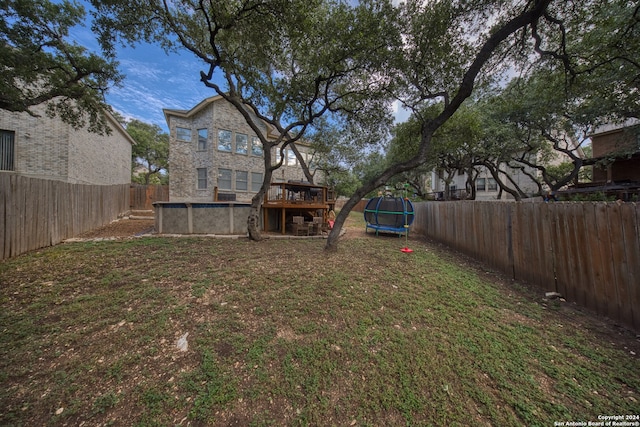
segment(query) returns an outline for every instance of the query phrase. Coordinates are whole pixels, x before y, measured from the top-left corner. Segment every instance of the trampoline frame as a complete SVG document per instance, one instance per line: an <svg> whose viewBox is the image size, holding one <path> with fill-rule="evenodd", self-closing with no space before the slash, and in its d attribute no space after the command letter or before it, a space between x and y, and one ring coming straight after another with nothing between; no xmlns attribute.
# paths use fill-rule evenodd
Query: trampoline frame
<svg viewBox="0 0 640 427"><path fill-rule="evenodd" d="M363 213L366 224L365 229L365 234L370 229L374 230L377 237L379 232L384 232L398 234L398 237L409 235L409 227L412 223L414 218L414 210L412 202L406 198L393 198L381 196L379 197L373 198L368 201ZM379 214L392 215L402 215L404 219L402 227L396 227L389 225L379 224L378 217ZM402 202L403 211L397 211L379 210L380 204L384 199L400 199ZM367 213L370 213L374 215L375 223L371 222L367 219ZM370 206L374 200L378 200L375 204L375 209L371 209ZM407 210L409 206L411 210Z"/></svg>

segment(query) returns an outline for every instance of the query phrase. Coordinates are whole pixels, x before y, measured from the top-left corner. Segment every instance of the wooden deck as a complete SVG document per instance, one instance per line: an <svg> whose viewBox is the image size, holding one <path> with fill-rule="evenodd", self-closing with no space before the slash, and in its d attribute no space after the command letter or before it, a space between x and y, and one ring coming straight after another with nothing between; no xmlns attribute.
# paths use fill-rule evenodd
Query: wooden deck
<svg viewBox="0 0 640 427"><path fill-rule="evenodd" d="M327 187L298 182L283 182L281 183L272 183L263 203L263 221L265 231L279 231L283 234L286 234L288 224L291 224L294 216L302 216L310 223L314 217L322 217L325 224L328 220L329 212L335 208L335 193Z"/></svg>

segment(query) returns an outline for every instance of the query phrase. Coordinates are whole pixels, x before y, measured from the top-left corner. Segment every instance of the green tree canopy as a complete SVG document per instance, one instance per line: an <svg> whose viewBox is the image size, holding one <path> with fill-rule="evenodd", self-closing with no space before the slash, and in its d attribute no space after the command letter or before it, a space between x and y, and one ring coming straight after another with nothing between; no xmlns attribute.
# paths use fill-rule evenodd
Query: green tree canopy
<svg viewBox="0 0 640 427"><path fill-rule="evenodd" d="M136 143L132 148L132 181L147 185L153 183L164 184L168 184L169 135L163 132L159 126L146 123L136 120L131 120L126 125L126 130Z"/></svg>
<svg viewBox="0 0 640 427"><path fill-rule="evenodd" d="M105 48L112 50L119 39L133 44L142 41L158 43L168 49L185 48L202 60L201 81L236 107L263 143L265 175L261 190L254 196L248 222L250 237L260 240L259 209L273 173L281 164L272 161L270 152L274 146L287 147L306 137L322 116L348 114L352 121L384 122L388 97L388 88L393 82L378 71L384 68L388 59L384 52L399 41L396 27L395 10L388 1L364 0L354 7L340 1L326 0L248 0L242 1L214 0L206 2L183 0L168 2L160 0L92 0L96 10L96 29ZM275 140L268 138L262 122L268 123L276 136ZM308 179L313 179L303 159L299 157Z"/></svg>
<svg viewBox="0 0 640 427"><path fill-rule="evenodd" d="M90 131L108 133L109 129L102 111L108 108L104 100L104 94L111 86L119 83L122 77L117 70L117 64L111 56L100 56L69 40L69 29L83 21L86 12L83 7L67 0L56 2L48 0L37 1L29 0L0 0L0 91L0 109L15 112L26 112L35 116L34 106L46 103L48 115L58 117L77 128L88 125Z"/></svg>

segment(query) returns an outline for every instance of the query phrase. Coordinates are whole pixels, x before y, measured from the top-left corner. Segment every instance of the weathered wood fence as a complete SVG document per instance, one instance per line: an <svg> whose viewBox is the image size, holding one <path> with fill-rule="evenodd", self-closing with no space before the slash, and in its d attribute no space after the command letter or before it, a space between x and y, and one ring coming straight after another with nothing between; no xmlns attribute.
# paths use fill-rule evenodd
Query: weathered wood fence
<svg viewBox="0 0 640 427"><path fill-rule="evenodd" d="M113 221L121 214L129 211L129 184L103 186L91 185L71 184L59 181L30 178L10 173L0 173L0 260L19 255L28 251L57 244L66 239Z"/></svg>
<svg viewBox="0 0 640 427"><path fill-rule="evenodd" d="M415 218L411 231L434 239L471 256L517 280L521 280L534 285L546 292L558 292L568 301L574 302L612 319L636 331L640 330L640 203L576 202L556 202L552 203L463 201L459 202L424 202L415 204Z"/></svg>
<svg viewBox="0 0 640 427"><path fill-rule="evenodd" d="M131 184L130 189L130 208L133 210L153 210L153 202L169 201L169 189L168 185L149 185Z"/></svg>

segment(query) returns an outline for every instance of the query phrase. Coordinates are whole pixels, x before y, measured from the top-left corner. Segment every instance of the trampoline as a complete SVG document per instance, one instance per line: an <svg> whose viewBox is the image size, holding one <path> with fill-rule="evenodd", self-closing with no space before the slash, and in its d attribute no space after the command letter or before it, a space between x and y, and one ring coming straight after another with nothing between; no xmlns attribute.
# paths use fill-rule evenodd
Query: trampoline
<svg viewBox="0 0 640 427"><path fill-rule="evenodd" d="M366 223L365 233L370 229L375 230L377 236L379 232L393 233L408 236L410 226L414 219L414 209L410 200L398 197L376 197L368 201L364 211L364 216Z"/></svg>

